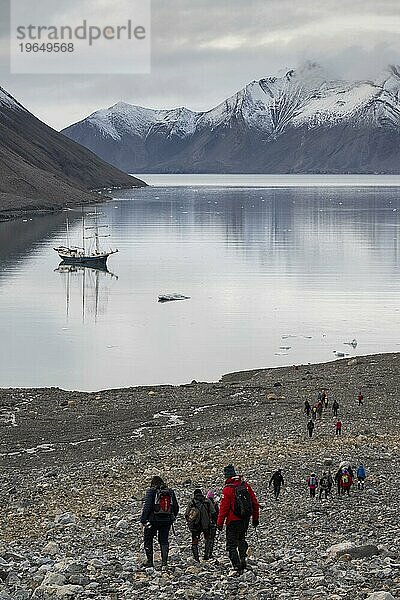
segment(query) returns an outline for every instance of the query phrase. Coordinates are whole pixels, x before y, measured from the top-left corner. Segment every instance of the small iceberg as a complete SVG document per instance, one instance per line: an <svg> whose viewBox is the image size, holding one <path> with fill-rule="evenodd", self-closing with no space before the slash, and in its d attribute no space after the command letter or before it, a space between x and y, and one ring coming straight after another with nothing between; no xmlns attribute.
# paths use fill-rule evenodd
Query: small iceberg
<svg viewBox="0 0 400 600"><path fill-rule="evenodd" d="M354 348L356 348L358 344L357 340L355 339L354 339L349 342L344 342L345 345L350 345Z"/></svg>
<svg viewBox="0 0 400 600"><path fill-rule="evenodd" d="M173 294L160 294L158 297L158 302L168 302L173 301L191 299L189 298L191 297L180 294L175 293Z"/></svg>

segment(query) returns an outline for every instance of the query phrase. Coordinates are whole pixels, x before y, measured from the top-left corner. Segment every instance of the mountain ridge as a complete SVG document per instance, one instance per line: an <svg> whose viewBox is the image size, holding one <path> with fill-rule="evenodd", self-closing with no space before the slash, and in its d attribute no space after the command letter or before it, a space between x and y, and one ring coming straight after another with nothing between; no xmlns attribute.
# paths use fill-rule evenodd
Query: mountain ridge
<svg viewBox="0 0 400 600"><path fill-rule="evenodd" d="M174 109L151 109L122 102L98 111L63 130L64 135L80 143L123 170L130 172L313 172L319 173L376 172L400 172L400 161L397 157L397 147L400 140L400 68L392 64L374 80L347 81L330 79L318 64L309 62L297 70L290 69L282 75L255 80L210 110L198 112L182 107ZM359 152L359 161L342 151L339 161L336 145L339 141L352 152ZM314 158L301 159L301 150L305 145L309 156L311 139L316 146ZM277 165L270 157L274 152L286 154L284 162ZM370 146L374 137L378 137L379 157ZM354 145L354 135L359 141L359 147Z"/></svg>
<svg viewBox="0 0 400 600"><path fill-rule="evenodd" d="M62 208L65 206L98 201L98 195L90 191L95 188L132 187L145 185L143 182L122 172L108 164L86 149L52 129L33 115L8 92L0 86L0 168L2 176L0 180L0 207L1 219L13 215L16 210L50 210Z"/></svg>

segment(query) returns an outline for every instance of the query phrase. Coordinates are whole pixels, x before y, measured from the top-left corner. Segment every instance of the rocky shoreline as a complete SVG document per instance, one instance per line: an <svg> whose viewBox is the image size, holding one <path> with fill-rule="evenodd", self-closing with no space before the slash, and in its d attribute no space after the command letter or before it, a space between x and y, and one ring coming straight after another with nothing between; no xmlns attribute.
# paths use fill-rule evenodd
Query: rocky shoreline
<svg viewBox="0 0 400 600"><path fill-rule="evenodd" d="M400 543L398 475L400 468L399 402L398 397L400 354L383 354L314 365L258 370L225 375L220 382L107 390L95 393L69 392L57 389L0 389L1 459L1 481L0 600L75 598L131 599L170 598L208 600L232 597L260 600L307 599L364 599L380 591L400 598ZM144 492L153 474L161 474L175 489L183 510L195 487L222 489L222 468L232 461L253 486L261 502L261 525L257 536L250 531L250 570L234 581L227 577L229 566L222 534L218 542L214 561L195 565L191 556L189 537L182 514L178 517L171 543L171 569L163 574L158 567L144 571L139 568L143 555L139 517ZM353 489L349 499L309 500L305 480L311 469L321 472L327 457L332 459L334 469L344 459L354 465L363 460L369 475L364 493ZM317 391L324 387L339 401L343 430L341 438L335 438L334 419L329 408L318 422L313 439L307 439L303 401L315 402ZM277 466L282 468L286 484L278 502L268 489L268 479ZM366 403L359 408L356 395L361 388ZM374 597L390 600L388 595Z"/></svg>

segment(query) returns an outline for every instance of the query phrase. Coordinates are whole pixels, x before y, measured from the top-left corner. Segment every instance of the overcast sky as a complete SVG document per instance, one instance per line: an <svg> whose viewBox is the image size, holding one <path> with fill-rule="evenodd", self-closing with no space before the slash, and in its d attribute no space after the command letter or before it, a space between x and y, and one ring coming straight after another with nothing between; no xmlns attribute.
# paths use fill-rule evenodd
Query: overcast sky
<svg viewBox="0 0 400 600"><path fill-rule="evenodd" d="M1 85L41 119L58 129L77 121L99 108L111 105L120 100L153 108L167 108L183 106L196 110L210 109L251 81L275 74L285 68L294 68L306 60L316 60L334 76L352 79L374 78L389 63L400 63L400 0L152 0L152 67L150 75L10 75L8 47L8 13L3 0L0 7L1 46L0 55ZM91 3L91 18L102 23L102 5L117 0L85 0ZM58 0L53 4L59 11L62 4L64 15L82 5L82 0ZM131 0L118 0L119 4L126 4L126 14L129 19Z"/></svg>

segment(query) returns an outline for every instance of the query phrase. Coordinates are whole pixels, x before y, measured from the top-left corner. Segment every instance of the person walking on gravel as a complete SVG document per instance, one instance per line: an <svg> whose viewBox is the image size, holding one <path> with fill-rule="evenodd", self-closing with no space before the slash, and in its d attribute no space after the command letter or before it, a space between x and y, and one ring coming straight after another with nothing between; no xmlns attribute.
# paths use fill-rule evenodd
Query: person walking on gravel
<svg viewBox="0 0 400 600"><path fill-rule="evenodd" d="M311 408L311 406L308 400L305 400L304 403L304 412L308 418L310 416Z"/></svg>
<svg viewBox="0 0 400 600"><path fill-rule="evenodd" d="M307 428L309 436L309 438L312 438L313 433L315 426L315 425L313 420L309 420L307 424Z"/></svg>
<svg viewBox="0 0 400 600"><path fill-rule="evenodd" d="M315 472L311 472L307 479L307 484L309 489L310 497L311 498L315 498L316 494L316 490L318 486L318 480L317 476Z"/></svg>
<svg viewBox="0 0 400 600"><path fill-rule="evenodd" d="M284 480L283 478L281 469L279 469L275 472L274 472L270 479L269 484L269 489L271 486L273 483L274 495L277 501L280 494L281 485L282 487L284 484Z"/></svg>
<svg viewBox="0 0 400 600"><path fill-rule="evenodd" d="M359 489L363 490L364 488L366 477L366 472L364 467L362 463L361 462L357 469L357 471L358 489Z"/></svg>
<svg viewBox="0 0 400 600"><path fill-rule="evenodd" d="M216 521L216 513L213 505L209 499L204 496L201 489L195 489L194 494L186 509L185 516L187 524L192 536L192 553L196 562L200 562L199 551L199 542L202 533L205 541L204 561L210 559L212 551L212 523Z"/></svg>
<svg viewBox="0 0 400 600"><path fill-rule="evenodd" d="M358 406L363 406L363 399L364 399L363 395L360 390L357 397L358 401Z"/></svg>
<svg viewBox="0 0 400 600"><path fill-rule="evenodd" d="M336 399L335 399L332 404L332 408L333 416L338 416L339 403L338 403Z"/></svg>
<svg viewBox="0 0 400 600"><path fill-rule="evenodd" d="M146 493L140 521L144 529L143 535L144 545L147 560L143 567L154 567L154 553L153 546L154 538L157 534L160 546L162 562L162 567L167 567L169 548L169 535L170 529L179 511L179 507L174 490L168 487L164 482L162 478L158 476L154 476L151 481L150 486Z"/></svg>
<svg viewBox="0 0 400 600"><path fill-rule="evenodd" d="M328 499L329 488L329 484L328 477L326 472L323 472L321 479L320 477L319 486L319 500L323 500L322 499L323 492L325 495L325 499Z"/></svg>
<svg viewBox="0 0 400 600"><path fill-rule="evenodd" d="M224 523L226 523L226 547L233 567L232 576L240 576L244 571L246 567L246 559L248 544L246 540L246 536L250 520L251 518L253 527L256 528L259 524L259 504L254 492L250 485L244 481L243 476L237 475L233 465L230 464L224 468L225 484L222 495L217 523L218 530L222 531Z"/></svg>
<svg viewBox="0 0 400 600"><path fill-rule="evenodd" d="M211 559L212 557L214 546L217 529L217 520L219 512L219 505L216 498L214 490L208 490L206 497L211 503L214 509L214 513L211 513L211 539L210 537L211 542L210 547L209 554L208 558Z"/></svg>
<svg viewBox="0 0 400 600"><path fill-rule="evenodd" d="M353 483L353 479L348 470L349 469L343 469L341 474L340 485L341 489L341 493L342 495L347 494L349 497L352 483Z"/></svg>
<svg viewBox="0 0 400 600"><path fill-rule="evenodd" d="M339 418L336 423L336 436L341 436L342 426L342 422Z"/></svg>

